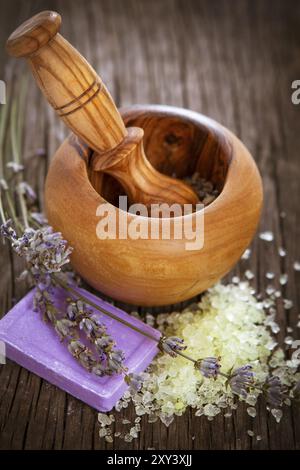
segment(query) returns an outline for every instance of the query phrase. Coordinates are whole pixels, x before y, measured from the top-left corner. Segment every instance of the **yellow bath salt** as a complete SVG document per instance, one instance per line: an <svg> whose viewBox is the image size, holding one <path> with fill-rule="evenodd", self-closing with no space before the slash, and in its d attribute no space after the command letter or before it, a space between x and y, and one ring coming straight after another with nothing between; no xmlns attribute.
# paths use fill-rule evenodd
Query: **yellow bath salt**
<svg viewBox="0 0 300 470"><path fill-rule="evenodd" d="M296 363L289 367L282 350L277 348L277 343L271 333L275 315L267 314L264 308L264 303L257 300L252 289L247 282L240 282L236 285L232 284L224 285L219 283L207 291L199 303L191 305L181 312L159 314L156 320L157 326L165 336L177 336L183 339L187 345L186 354L196 359L220 355L221 371L228 374L234 368L251 363L257 381L263 382L270 371L271 365L283 382L294 383L300 377L295 372ZM222 411L229 417L238 404L238 398L233 394L228 386L226 377L219 376L215 379L204 378L191 362L180 356L173 358L166 354L159 354L144 375L143 390L132 397L128 391L117 405L117 411L132 401L138 416L148 414L152 423L159 418L168 426L173 420L175 415L182 415L188 406L193 407L197 416L205 415L210 420ZM255 389L246 398L250 416L255 417L253 409L260 391Z"/></svg>

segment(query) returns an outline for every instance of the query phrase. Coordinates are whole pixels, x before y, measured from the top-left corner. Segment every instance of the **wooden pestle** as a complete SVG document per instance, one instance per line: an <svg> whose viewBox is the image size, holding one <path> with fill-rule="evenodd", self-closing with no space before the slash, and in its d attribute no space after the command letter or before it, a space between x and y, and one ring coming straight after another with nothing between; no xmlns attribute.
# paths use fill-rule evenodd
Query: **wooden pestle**
<svg viewBox="0 0 300 470"><path fill-rule="evenodd" d="M110 174L120 182L126 191L131 202L139 202L148 206L153 203L163 203L196 204L199 198L190 187L181 181L159 173L150 163L145 156L143 145L143 130L136 127L126 128L113 100L102 81L95 71L75 48L58 33L62 19L58 13L51 11L43 11L24 23L12 33L7 42L7 50L10 55L17 57L26 57L36 81L50 104L70 129L95 152L92 162L92 169Z"/></svg>

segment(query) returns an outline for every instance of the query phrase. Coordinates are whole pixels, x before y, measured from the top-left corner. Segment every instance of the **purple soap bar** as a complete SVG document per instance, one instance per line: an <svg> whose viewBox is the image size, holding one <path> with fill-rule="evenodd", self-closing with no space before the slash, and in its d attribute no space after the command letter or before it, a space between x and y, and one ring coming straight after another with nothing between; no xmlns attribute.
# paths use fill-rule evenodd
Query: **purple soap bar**
<svg viewBox="0 0 300 470"><path fill-rule="evenodd" d="M33 310L33 302L34 290L32 290L18 303L12 308L0 322L0 339L6 343L6 356L46 380L100 411L107 411L111 410L127 388L123 376L119 375L100 377L90 373L81 366L72 356L67 349L66 344L60 342L59 338L51 325L43 321L40 314ZM157 343L152 340L93 309L107 327L108 333L112 335L116 342L116 346L124 351L125 357L125 364L129 372L141 372L147 367L158 352ZM83 289L77 290L98 305L145 331L159 338L160 334L157 330L93 295ZM67 293L60 289L57 295L57 304L63 303Z"/></svg>

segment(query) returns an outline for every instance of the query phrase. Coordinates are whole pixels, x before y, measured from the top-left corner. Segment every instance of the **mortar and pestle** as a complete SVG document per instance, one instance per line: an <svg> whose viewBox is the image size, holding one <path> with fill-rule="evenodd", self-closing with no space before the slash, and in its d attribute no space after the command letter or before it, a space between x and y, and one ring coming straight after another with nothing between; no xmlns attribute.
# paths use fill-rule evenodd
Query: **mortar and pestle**
<svg viewBox="0 0 300 470"><path fill-rule="evenodd" d="M60 231L74 249L71 260L74 268L92 287L114 298L128 303L147 306L164 305L180 302L199 294L215 283L232 268L251 241L258 223L262 204L262 184L255 162L241 141L227 129L216 122L198 113L183 109L156 105L142 105L127 107L119 112L101 79L81 55L58 32L62 20L58 13L45 11L24 22L7 40L7 52L16 57L26 57L37 83L54 109L72 131L71 135L63 142L52 159L46 180L45 195L47 218L54 229ZM197 172L204 178L212 182L220 193L213 203L204 208L204 247L196 250L186 250L187 237L163 239L161 227L164 219L156 218L159 229L159 239L98 239L96 231L98 221L97 210L103 203L114 208L119 194L126 194L132 203L144 203L147 207L155 203L197 204L198 196L182 179ZM115 207L117 227L121 222L125 211ZM195 229L197 212L182 216L187 218ZM142 216L127 213L127 224ZM171 234L175 218L170 218Z"/></svg>

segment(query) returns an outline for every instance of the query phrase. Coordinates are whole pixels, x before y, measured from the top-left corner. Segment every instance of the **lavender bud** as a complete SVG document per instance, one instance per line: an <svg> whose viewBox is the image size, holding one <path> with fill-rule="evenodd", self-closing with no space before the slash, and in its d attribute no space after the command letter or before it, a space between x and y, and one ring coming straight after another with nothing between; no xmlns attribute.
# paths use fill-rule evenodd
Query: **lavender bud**
<svg viewBox="0 0 300 470"><path fill-rule="evenodd" d="M219 372L220 366L220 358L210 357L209 357L202 359L198 360L195 364L195 368L200 371L203 376L207 378L216 378Z"/></svg>
<svg viewBox="0 0 300 470"><path fill-rule="evenodd" d="M97 363L92 369L92 373L94 373L96 375L101 377L105 375L105 367L101 364Z"/></svg>
<svg viewBox="0 0 300 470"><path fill-rule="evenodd" d="M130 390L135 393L139 392L142 388L143 384L143 379L141 375L135 373L132 373L125 375L125 381L129 386Z"/></svg>
<svg viewBox="0 0 300 470"><path fill-rule="evenodd" d="M264 390L266 398L267 401L270 406L274 408L279 408L282 404L283 393L283 389L280 378L276 376L270 376L272 377L268 377L264 386Z"/></svg>
<svg viewBox="0 0 300 470"><path fill-rule="evenodd" d="M84 351L85 350L85 346L81 341L77 340L71 340L69 344L68 345L68 349L71 354L75 357L78 357L80 353Z"/></svg>
<svg viewBox="0 0 300 470"><path fill-rule="evenodd" d="M101 351L110 346L114 344L114 343L113 339L109 336L107 335L103 335L103 336L96 339L94 343L97 349Z"/></svg>
<svg viewBox="0 0 300 470"><path fill-rule="evenodd" d="M173 357L177 357L177 351L182 351L186 349L186 346L182 343L184 343L184 340L175 336L167 337L162 336L159 342L159 348L164 352L168 354Z"/></svg>
<svg viewBox="0 0 300 470"><path fill-rule="evenodd" d="M91 371L94 366L96 361L93 359L91 351L89 351L86 347L85 350L81 353L80 353L78 358L81 365L90 371Z"/></svg>
<svg viewBox="0 0 300 470"><path fill-rule="evenodd" d="M60 319L62 320L57 320L55 325L55 329L62 339L63 338L67 336L70 335L71 330L75 325L73 322L68 319Z"/></svg>
<svg viewBox="0 0 300 470"><path fill-rule="evenodd" d="M48 221L44 215L45 214L43 214L39 212L31 212L30 214L33 220L37 222L40 225L45 225L49 222Z"/></svg>
<svg viewBox="0 0 300 470"><path fill-rule="evenodd" d="M108 370L112 373L121 373L123 369L124 353L120 350L113 350L109 355L107 360Z"/></svg>
<svg viewBox="0 0 300 470"><path fill-rule="evenodd" d="M12 220L10 219L1 225L0 230L1 235L6 238L11 239L16 239L16 233L12 226Z"/></svg>
<svg viewBox="0 0 300 470"><path fill-rule="evenodd" d="M79 324L79 328L84 331L89 335L93 332L94 328L94 324L93 321L88 318L83 318Z"/></svg>
<svg viewBox="0 0 300 470"><path fill-rule="evenodd" d="M254 377L252 370L252 365L245 365L234 370L231 375L229 379L229 384L233 393L241 396L246 399L247 393L248 388L252 385Z"/></svg>
<svg viewBox="0 0 300 470"><path fill-rule="evenodd" d="M31 186L26 182L22 181L18 186L18 188L21 193L26 196L29 201L33 202L35 201L37 197L35 192Z"/></svg>
<svg viewBox="0 0 300 470"><path fill-rule="evenodd" d="M69 302L67 308L67 315L70 320L73 321L75 320L77 316L77 312L76 303L74 302Z"/></svg>

